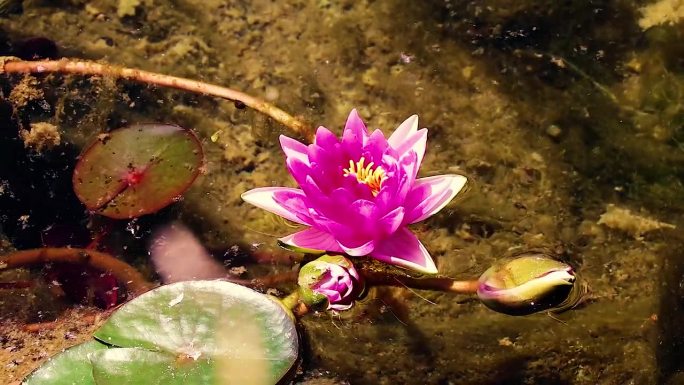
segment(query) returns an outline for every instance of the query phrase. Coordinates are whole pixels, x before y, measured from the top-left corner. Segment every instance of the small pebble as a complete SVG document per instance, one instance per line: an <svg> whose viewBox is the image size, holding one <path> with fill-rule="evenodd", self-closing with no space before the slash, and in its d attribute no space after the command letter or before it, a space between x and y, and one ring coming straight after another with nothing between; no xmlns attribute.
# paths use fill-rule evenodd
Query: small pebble
<svg viewBox="0 0 684 385"><path fill-rule="evenodd" d="M554 124L548 126L546 130L546 134L550 137L555 139L560 137L562 133L562 129L558 126Z"/></svg>
<svg viewBox="0 0 684 385"><path fill-rule="evenodd" d="M265 91L265 98L270 101L276 101L279 97L279 90L274 87L267 87Z"/></svg>

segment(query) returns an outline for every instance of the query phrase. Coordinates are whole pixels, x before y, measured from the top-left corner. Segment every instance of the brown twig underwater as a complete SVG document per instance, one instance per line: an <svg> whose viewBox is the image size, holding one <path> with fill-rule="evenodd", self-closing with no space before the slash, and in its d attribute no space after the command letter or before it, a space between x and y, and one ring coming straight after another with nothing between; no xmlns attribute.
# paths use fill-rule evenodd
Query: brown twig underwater
<svg viewBox="0 0 684 385"><path fill-rule="evenodd" d="M155 285L147 281L140 272L130 265L106 253L92 250L77 248L40 248L19 251L0 257L0 270L24 267L32 265L50 263L63 263L84 264L100 271L110 272L120 283L124 285L129 293L133 295L139 295L153 288Z"/></svg>
<svg viewBox="0 0 684 385"><path fill-rule="evenodd" d="M0 282L0 289L6 290L17 289L23 289L30 288L34 286L34 282L32 281L22 280L22 281Z"/></svg>
<svg viewBox="0 0 684 385"><path fill-rule="evenodd" d="M233 89L190 79L161 74L153 72L84 60L67 59L38 61L24 61L9 57L0 58L0 73L32 73L36 74L53 72L86 75L106 76L124 79L197 93L221 98L236 102L240 102L247 106L268 116L286 126L296 133L304 137L310 138L312 131L306 124L279 108L261 99Z"/></svg>

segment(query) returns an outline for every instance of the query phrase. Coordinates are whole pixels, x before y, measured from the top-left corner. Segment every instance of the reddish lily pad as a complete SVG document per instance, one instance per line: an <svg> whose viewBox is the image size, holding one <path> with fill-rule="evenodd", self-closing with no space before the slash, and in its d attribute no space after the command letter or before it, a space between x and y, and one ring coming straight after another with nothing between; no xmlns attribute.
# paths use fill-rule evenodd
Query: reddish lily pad
<svg viewBox="0 0 684 385"><path fill-rule="evenodd" d="M169 204L189 187L198 175L203 162L203 152L200 142L192 132L177 126L161 124L136 124L101 135L88 147L82 153L73 173L73 182L75 193L88 209L108 217L120 219L128 219L155 212Z"/></svg>

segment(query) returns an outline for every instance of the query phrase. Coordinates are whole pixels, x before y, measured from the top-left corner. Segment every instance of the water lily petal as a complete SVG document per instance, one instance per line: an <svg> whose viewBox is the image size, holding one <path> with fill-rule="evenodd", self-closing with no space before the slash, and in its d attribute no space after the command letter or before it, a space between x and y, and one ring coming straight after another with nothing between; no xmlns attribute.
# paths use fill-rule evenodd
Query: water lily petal
<svg viewBox="0 0 684 385"><path fill-rule="evenodd" d="M384 236L387 236L396 232L399 227L403 222L405 210L403 207L397 207L397 208L388 213L384 216L378 221L378 232Z"/></svg>
<svg viewBox="0 0 684 385"><path fill-rule="evenodd" d="M298 158L294 157L288 157L286 160L286 165L290 173L297 183L302 186L306 180L308 176L312 174L311 165L303 161Z"/></svg>
<svg viewBox="0 0 684 385"><path fill-rule="evenodd" d="M409 213L405 217L404 221L409 224L421 221L438 212L452 200L456 194L458 194L466 184L467 178L461 175L451 174L453 175L442 175L417 179L405 202L405 207Z"/></svg>
<svg viewBox="0 0 684 385"><path fill-rule="evenodd" d="M330 302L336 302L341 300L342 298L342 294L336 290L326 289L318 289L317 291L322 294L326 296Z"/></svg>
<svg viewBox="0 0 684 385"><path fill-rule="evenodd" d="M299 189L283 187L265 187L250 190L242 194L241 198L246 202L280 216L291 221L302 224L310 224L311 222L307 211L292 211L278 203L274 195L278 193L285 193L305 199L303 192Z"/></svg>
<svg viewBox="0 0 684 385"><path fill-rule="evenodd" d="M351 267L352 268L348 268L348 272L349 274L355 281L357 283L361 281L361 278L359 274L352 264Z"/></svg>
<svg viewBox="0 0 684 385"><path fill-rule="evenodd" d="M363 226L368 224L371 225L375 224L378 217L378 212L376 204L372 201L364 199L356 199L349 207L339 207L338 210L347 213L347 217L351 223L356 225L365 231L371 230Z"/></svg>
<svg viewBox="0 0 684 385"><path fill-rule="evenodd" d="M350 113L347 119L345 126L344 131L349 131L361 137L360 133L367 135L368 133L367 129L365 124L358 113L357 109L353 109Z"/></svg>
<svg viewBox="0 0 684 385"><path fill-rule="evenodd" d="M366 164L373 162L375 167L382 166L383 156L389 145L387 140L381 130L377 129L371 133L365 146L363 152L363 154L366 160Z"/></svg>
<svg viewBox="0 0 684 385"><path fill-rule="evenodd" d="M328 308L328 309L336 311L344 311L350 309L353 305L353 301L348 304L338 303L330 304Z"/></svg>
<svg viewBox="0 0 684 385"><path fill-rule="evenodd" d="M423 129L419 130L414 134L408 137L396 147L394 145L393 147L400 155L400 156L410 151L414 151L416 153L417 159L416 163L418 168L422 162L426 148L427 136L427 129Z"/></svg>
<svg viewBox="0 0 684 385"><path fill-rule="evenodd" d="M360 183L355 175L350 174L342 178L341 183L341 188L345 189L354 195L358 199L373 200L373 195L372 191L366 184Z"/></svg>
<svg viewBox="0 0 684 385"><path fill-rule="evenodd" d="M406 140L408 138L417 132L418 128L418 115L413 115L408 118L402 123L397 128L390 136L388 140L389 144L394 148L399 148Z"/></svg>
<svg viewBox="0 0 684 385"><path fill-rule="evenodd" d="M313 193L317 188L313 183L304 190L307 194L307 198L311 205L308 213L315 223L319 224L318 228L322 230L326 230L331 233L335 233L336 228L328 228L328 224L333 223L337 223L346 217L346 212L340 207L348 207L356 199L350 191L340 188L333 191L327 196L321 193L315 194Z"/></svg>
<svg viewBox="0 0 684 385"><path fill-rule="evenodd" d="M330 277L326 277L316 284L311 286L313 288L319 290L331 290L336 288L336 282Z"/></svg>
<svg viewBox="0 0 684 385"><path fill-rule="evenodd" d="M305 249L322 251L343 252L334 237L328 233L313 228L309 228L279 239L280 242L293 247Z"/></svg>
<svg viewBox="0 0 684 385"><path fill-rule="evenodd" d="M399 159L399 166L400 170L395 177L398 179L398 188L394 200L400 202L404 202L408 195L414 185L419 166L417 162L417 154L411 150Z"/></svg>
<svg viewBox="0 0 684 385"><path fill-rule="evenodd" d="M411 150L415 151L417 155L417 162L420 166L425 152L427 137L427 129L418 130L418 115L413 115L404 121L390 136L388 140L390 146L396 150L399 156Z"/></svg>
<svg viewBox="0 0 684 385"><path fill-rule="evenodd" d="M352 247L348 247L343 244L338 240L339 246L343 249L345 253L351 256L365 256L371 253L375 249L376 243L373 239L359 246Z"/></svg>
<svg viewBox="0 0 684 385"><path fill-rule="evenodd" d="M334 149L335 145L339 144L339 140L335 134L330 131L330 130L323 126L319 126L317 129L314 141L315 144L325 149L330 150Z"/></svg>
<svg viewBox="0 0 684 385"><path fill-rule="evenodd" d="M312 170L322 177L331 178L339 182L343 176L343 165L346 166L345 161L346 160L348 164L348 160L344 158L339 149L329 149L317 144L312 144L308 146L308 155L309 161L312 166Z"/></svg>
<svg viewBox="0 0 684 385"><path fill-rule="evenodd" d="M424 273L433 274L437 273L437 269L434 262L425 248L411 231L404 227L402 227L390 237L378 244L370 256L378 260Z"/></svg>
<svg viewBox="0 0 684 385"><path fill-rule="evenodd" d="M344 237L348 238L353 237L352 231L345 225L341 224L333 218L328 217L328 215L336 215L336 213L330 210L326 210L329 212L323 212L320 207L318 208L309 210L309 214L314 222L313 227L330 234L334 234L335 238L339 238Z"/></svg>
<svg viewBox="0 0 684 385"><path fill-rule="evenodd" d="M307 146L300 142L296 140L286 136L280 135L279 139L281 147L287 158L295 158L309 165L309 159L308 155Z"/></svg>
<svg viewBox="0 0 684 385"><path fill-rule="evenodd" d="M273 192L273 200L287 211L296 215L300 219L302 224L312 225L313 221L309 213L309 209L308 200L302 190L296 189L288 189Z"/></svg>
<svg viewBox="0 0 684 385"><path fill-rule="evenodd" d="M344 151L350 159L355 162L359 160L361 156L362 150L368 138L368 131L363 121L358 114L358 113L354 108L349 115L342 136L342 144Z"/></svg>

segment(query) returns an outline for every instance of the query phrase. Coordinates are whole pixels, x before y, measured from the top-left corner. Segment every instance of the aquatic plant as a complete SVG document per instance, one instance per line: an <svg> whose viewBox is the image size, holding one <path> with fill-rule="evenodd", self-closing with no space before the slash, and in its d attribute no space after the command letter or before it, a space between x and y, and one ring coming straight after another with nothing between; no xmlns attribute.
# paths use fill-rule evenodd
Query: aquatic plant
<svg viewBox="0 0 684 385"><path fill-rule="evenodd" d="M98 135L92 143L80 156L73 175L74 192L91 212L115 219L128 219L155 212L176 200L192 183L199 173L203 162L203 152L200 143L191 131L174 126L159 124L138 124ZM41 74L53 72L103 76L125 79L215 96L234 101L238 107L247 106L265 114L287 126L295 132L302 134L307 133L307 126L284 111L260 99L232 89L198 81L135 69L118 67L104 63L70 59L25 61L15 57L0 57L0 73L32 73ZM97 271L112 272L120 284L128 285L129 293L139 294L141 288L149 289L149 284L132 268L109 254L96 251L103 234L96 233L92 243L86 249L52 248L26 250L3 256L0 260L0 269L61 262L89 265ZM25 282L11 282L4 285L11 288L25 286ZM121 277L130 276L130 270L134 270L133 279L121 281Z"/></svg>
<svg viewBox="0 0 684 385"><path fill-rule="evenodd" d="M364 290L364 284L359 274L351 261L341 255L324 255L302 266L299 273L298 280L299 291L302 302L309 306L318 307L322 305L328 310L341 311L348 310L353 306L355 301Z"/></svg>
<svg viewBox="0 0 684 385"><path fill-rule="evenodd" d="M465 186L466 178L460 175L442 175L423 178L416 178L426 149L427 129L418 130L418 118L415 114L402 123L387 139L380 129L370 133L355 109L351 111L340 139L322 125L316 132L314 143L308 146L286 136L280 136L281 146L286 157L287 168L301 189L282 187L266 187L253 189L241 195L245 201L309 228L279 239L283 244L300 249L344 253L351 256L368 256L384 262L431 274L437 273L437 269L429 253L407 226L425 219L441 210Z"/></svg>
<svg viewBox="0 0 684 385"><path fill-rule="evenodd" d="M477 294L481 302L492 310L511 315L523 315L530 314L543 310L554 309L561 312L578 304L586 293L586 286L582 283L576 284L578 279L572 267L559 261L549 258L542 254L531 253L511 259L504 259L499 261L482 274L478 281Z"/></svg>
<svg viewBox="0 0 684 385"><path fill-rule="evenodd" d="M155 289L139 272L108 254L86 249L41 249L21 251L0 259L0 269L54 261L80 263L111 273L137 297L115 310L107 322L94 334L94 339L55 356L24 380L25 385L72 383L105 385L127 383L202 384L276 384L293 371L300 348L294 317L318 310L347 311L373 286L397 286L462 294L475 294L489 309L512 315L566 311L582 301L586 292L570 266L540 253L524 255L496 264L477 280L459 280L438 275L414 277L412 273L437 274L437 267L428 252L408 227L442 210L466 184L466 177L457 174L417 178L426 148L427 129L418 129L418 116L407 118L387 139L380 129L370 133L356 111L351 111L340 139L325 127L319 127L310 146L283 135L280 139L288 170L301 188L259 187L243 194L244 200L308 228L280 239L283 246L307 254L325 254L312 261L309 255L296 260L302 266L278 277L259 277L248 281L227 276L225 270L186 229L160 232L150 247L153 262L165 285ZM155 212L182 193L198 175L202 162L202 147L191 132L169 125L136 125L100 135L82 154L73 176L74 191L91 212L114 218L131 218ZM307 126L283 111L256 98L231 89L180 78L92 62L70 60L29 62L5 60L0 65L7 72L59 72L113 76L218 96L247 105L283 123L298 135L307 136ZM279 300L243 286L271 287L284 279L299 286Z"/></svg>
<svg viewBox="0 0 684 385"><path fill-rule="evenodd" d="M75 167L72 180L75 194L91 213L115 219L128 219L155 212L175 201L193 182L198 175L203 164L203 151L199 141L192 132L177 126L158 124L136 124L98 135L81 154ZM36 265L59 264L43 275L50 282L58 282L74 301L84 301L89 288L96 287L98 292L108 293L105 300L100 300L100 306L107 308L117 305L121 296L117 295L119 286L125 287L130 295L139 295L152 287L137 270L107 253L96 250L101 243L106 231L95 229L92 242L86 241L80 248L70 244L59 244L66 247L52 247L43 240L43 248L18 251L0 258L0 270Z"/></svg>
<svg viewBox="0 0 684 385"><path fill-rule="evenodd" d="M200 142L192 132L177 126L162 124L136 124L98 135L82 153L73 173L73 182L75 194L88 209L98 214L117 219L128 219L155 212L171 203L188 188L199 174L203 163L203 151Z"/></svg>
<svg viewBox="0 0 684 385"><path fill-rule="evenodd" d="M275 384L290 371L298 356L299 344L293 316L289 311L267 296L233 283L217 281L193 281L166 285L146 293L120 307L94 334L95 339L72 348L52 358L23 381L25 385L79 384L84 385L144 384L243 384L268 385Z"/></svg>
<svg viewBox="0 0 684 385"><path fill-rule="evenodd" d="M24 385L47 385L64 384L105 385L127 383L166 384L244 384L269 385L277 383L291 371L299 355L299 342L294 315L303 316L313 307L325 306L330 311L348 310L363 291L364 279L370 285L398 284L402 286L461 293L473 293L476 288L480 298L489 308L509 314L521 315L542 311L565 311L578 304L582 297L568 293L584 293L585 286L578 286L571 267L539 253L531 253L497 264L484 273L479 281L458 281L446 278L409 279L383 274L380 279L365 267L358 271L349 259L339 256L325 255L303 266L299 274L299 289L280 301L240 285L220 280L179 282L163 286L143 294L120 307L94 334L94 339L72 348L50 359L23 381ZM501 285L499 295L488 295Z"/></svg>

